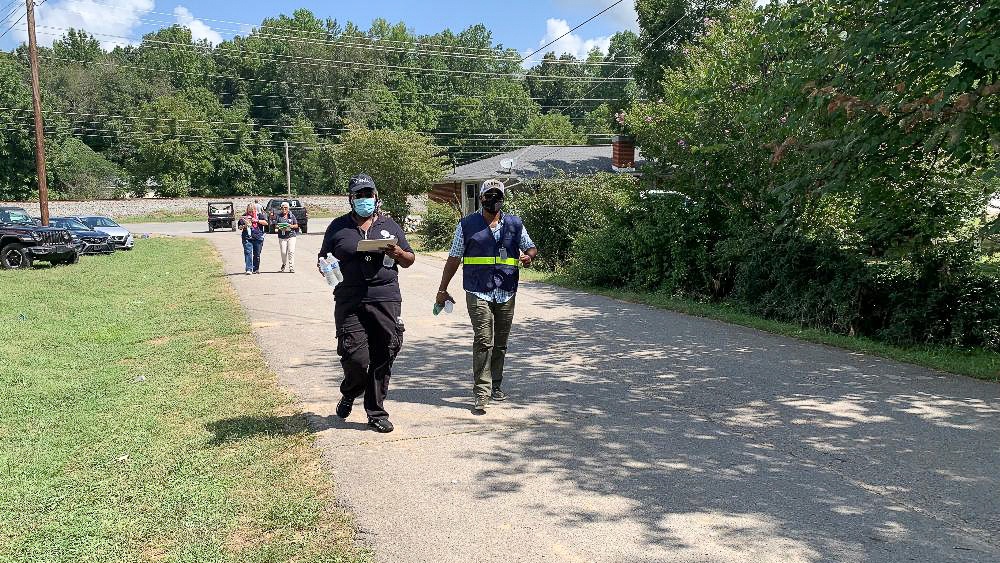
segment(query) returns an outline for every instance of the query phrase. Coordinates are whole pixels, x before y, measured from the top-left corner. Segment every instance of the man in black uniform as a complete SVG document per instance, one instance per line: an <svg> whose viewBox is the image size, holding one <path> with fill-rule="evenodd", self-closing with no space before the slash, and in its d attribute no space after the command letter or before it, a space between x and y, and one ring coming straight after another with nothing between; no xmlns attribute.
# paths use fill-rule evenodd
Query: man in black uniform
<svg viewBox="0 0 1000 563"><path fill-rule="evenodd" d="M349 184L351 212L334 220L326 231L318 257L331 253L339 260L344 279L334 289L337 348L345 374L341 387L342 397L336 408L336 414L343 419L349 416L355 399L363 394L369 425L379 432L392 432L393 426L384 407L393 362L402 345L404 326L401 319L401 294L398 282L398 265L407 268L415 262L415 256L400 226L390 217L378 212L378 193L372 178L361 173L351 178ZM396 244L387 244L383 252L357 252L360 240L387 239L397 238Z"/></svg>

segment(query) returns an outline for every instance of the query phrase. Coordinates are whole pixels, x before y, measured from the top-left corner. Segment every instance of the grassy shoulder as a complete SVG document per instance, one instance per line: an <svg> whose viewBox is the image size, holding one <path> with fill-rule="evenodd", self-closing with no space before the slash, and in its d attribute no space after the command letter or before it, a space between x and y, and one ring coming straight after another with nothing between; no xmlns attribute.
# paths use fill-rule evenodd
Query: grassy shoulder
<svg viewBox="0 0 1000 563"><path fill-rule="evenodd" d="M112 217L118 222L122 224L153 223L190 222L207 222L207 210L192 208L178 211L157 211L143 215ZM324 207L316 206L308 206L309 218L314 219L330 218L335 216L333 211ZM237 210L238 215L244 210Z"/></svg>
<svg viewBox="0 0 1000 563"><path fill-rule="evenodd" d="M303 417L295 411L266 366L232 290L221 275L221 263L206 241L154 239L138 244L133 252L103 257L85 257L78 266L0 273L0 462L0 561L47 561L358 561L368 556L355 548L350 519L334 507L331 486Z"/></svg>
<svg viewBox="0 0 1000 563"><path fill-rule="evenodd" d="M178 211L157 211L147 214L136 216L130 216L112 217L118 222L122 224L151 223L183 222L200 221L207 222L207 215L205 210L189 209Z"/></svg>
<svg viewBox="0 0 1000 563"><path fill-rule="evenodd" d="M990 381L1000 381L1000 354L982 350L964 350L940 346L899 347L866 338L848 336L767 319L751 314L729 305L702 302L674 297L666 294L629 291L594 287L576 282L564 274L527 269L521 273L523 280L541 282L602 295L613 298L745 326L777 334L922 366L946 372L969 376Z"/></svg>

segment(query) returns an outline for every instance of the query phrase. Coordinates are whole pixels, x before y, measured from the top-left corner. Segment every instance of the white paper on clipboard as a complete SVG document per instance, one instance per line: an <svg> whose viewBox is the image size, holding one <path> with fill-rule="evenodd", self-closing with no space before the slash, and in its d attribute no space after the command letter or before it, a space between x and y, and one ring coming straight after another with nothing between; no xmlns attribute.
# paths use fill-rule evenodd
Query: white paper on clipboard
<svg viewBox="0 0 1000 563"><path fill-rule="evenodd" d="M396 244L398 240L395 236L385 239L358 240L357 252L379 252L384 251L389 244Z"/></svg>

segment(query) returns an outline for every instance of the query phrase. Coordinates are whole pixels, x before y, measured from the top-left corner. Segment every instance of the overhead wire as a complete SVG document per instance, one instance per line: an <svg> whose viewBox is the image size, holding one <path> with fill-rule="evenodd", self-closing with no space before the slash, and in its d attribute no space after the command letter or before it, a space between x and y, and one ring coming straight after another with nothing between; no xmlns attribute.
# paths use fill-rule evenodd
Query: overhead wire
<svg viewBox="0 0 1000 563"><path fill-rule="evenodd" d="M241 82L261 83L274 86L278 85L302 87L313 87L341 91L344 87L326 84L306 83L283 80L275 80L252 78L187 71L163 69L158 68L109 62L93 61L87 61L53 55L45 55L47 59L83 64L91 64L113 68L124 68L177 75L195 76L201 78L211 78ZM423 102L411 102L400 100L391 100L387 101L368 99L359 100L355 98L322 98L307 96L272 94L267 95L253 94L244 94L248 97L262 96L281 98L298 102L305 101L318 102L334 104L392 104L437 107L452 107L447 103ZM460 100L465 97L454 94L429 94L425 95L434 95ZM544 106L548 108L559 108L564 106ZM479 96L483 99L490 99L485 96ZM499 99L516 99L514 98L495 98Z"/></svg>
<svg viewBox="0 0 1000 563"><path fill-rule="evenodd" d="M132 121L144 121L173 126L180 125L198 131L213 132L222 131L236 134L251 133L257 128L266 128L297 129L299 125L272 125L241 121L204 120L180 118L164 118L145 116L131 116L50 110L43 110L42 114L65 116L73 116L69 121L75 123L106 125L106 122L93 119L83 119L79 117L99 117ZM411 131L414 133L430 137L445 136L459 136L461 140L480 142L495 140L499 141L536 142L562 141L560 138L528 138L517 135L508 135L489 133L462 133ZM6 111L11 113L32 114L33 109L0 107L0 111ZM166 133L157 127L151 131L132 128L134 130L121 132L133 133L137 132ZM459 148L470 145L437 145L443 148ZM222 126L217 129L209 129L202 127L195 127L189 124L212 126ZM583 134L592 137L607 137L611 134ZM326 128L340 132L350 131L350 128ZM100 129L100 131L119 133L120 131L109 129ZM30 119L31 115L25 115L25 119ZM334 133L330 136L340 136Z"/></svg>
<svg viewBox="0 0 1000 563"><path fill-rule="evenodd" d="M276 81L256 79L222 75L215 75L207 73L185 73L181 71L180 73L184 74L200 76L210 76L226 80L250 81L255 82L263 82L267 84L280 84L302 86L309 86L325 88L334 88L343 89L331 85L300 83L288 81ZM457 136L462 135L462 140L468 140L475 141L474 137L481 136L490 139L496 139L501 140L508 137L512 139L516 136L511 136L507 137L490 133L474 134L465 134L457 132L452 133L446 132L437 132L429 133L419 132L425 134L433 136L444 135L444 136L451 135ZM270 125L259 123L237 122L231 122L228 124L242 126L268 128L291 128L296 125ZM131 68L156 72L175 73L179 72L165 69L158 69L133 65L114 65L108 64L108 66ZM401 68L407 70L437 72L446 69L430 69L422 67L401 67L390 65L383 65L392 68ZM582 101L607 101L611 99L601 98L585 99L581 98L579 99L573 99L574 105ZM493 73L478 73L487 75L500 76L507 78L512 78L512 76L507 74ZM606 137L610 134L603 133L585 134L590 137ZM56 57L52 57L57 59L66 60L70 62L87 63L92 61L80 61L71 59ZM551 141L559 139L520 139L523 141ZM330 127L314 127L314 130L326 130L333 131L337 129ZM319 100L341 103L345 100L318 99ZM470 145L453 145L446 148L462 148ZM301 97L284 96L285 98L294 99L298 101L304 99ZM176 45L187 47L198 47L193 45L176 43ZM573 77L560 76L554 79L572 79ZM407 94L420 95L425 93L418 93L404 92ZM542 106L543 108L550 107L558 108L566 106ZM370 103L374 101L360 101L360 103ZM330 62L341 62L333 60L323 60ZM356 100L346 100L348 102L359 102ZM268 108L272 106L255 106L258 107ZM370 66L378 67L381 65L365 65ZM448 94L431 94L439 96ZM282 96L265 96L271 98ZM401 101L395 101L395 103L406 103ZM223 123L217 122L216 126ZM596 89L592 88L588 93ZM427 105L425 102L419 105ZM618 73L623 69L619 68ZM469 154L466 150L464 154ZM186 120L178 120L182 122ZM232 132L235 130L228 130Z"/></svg>
<svg viewBox="0 0 1000 563"><path fill-rule="evenodd" d="M25 13L22 15L2 33L0 33L0 39L1 39L23 20L27 15L27 11L25 8ZM9 13L4 19L8 21L11 16L18 11L16 7L15 10Z"/></svg>
<svg viewBox="0 0 1000 563"><path fill-rule="evenodd" d="M299 61L317 61L325 63L353 65L372 68L383 68L391 70L414 71L418 72L423 71L433 74L457 74L490 78L506 78L514 80L523 80L529 75L535 80L549 81L564 80L589 82L609 80L605 77L595 76L573 76L559 75L489 72L423 67L411 67L359 61L347 61L336 59L329 59L302 57L270 53L270 55L289 58ZM194 49L201 49L215 52L235 49L240 50L239 46L234 43L223 46L200 45L195 43L183 43L144 38L141 44L159 44L177 46ZM109 34L98 34L102 36L110 36L124 41L109 41L108 43L117 43L125 45L134 45L134 38ZM68 28L61 28L53 26L36 26L48 29L68 31ZM285 42L295 42L290 38L281 38ZM42 32L46 35L62 35L49 32ZM616 81L630 79L612 79ZM254 55L261 56L260 52Z"/></svg>
<svg viewBox="0 0 1000 563"><path fill-rule="evenodd" d="M682 21L687 18L689 14L685 13L670 26L666 28L650 41L642 48L637 52L641 55L650 48L661 38L668 32L678 25ZM584 96L588 95L596 89L595 86L582 95ZM575 103L565 107L567 110L573 108ZM623 69L618 69L615 74L621 71Z"/></svg>
<svg viewBox="0 0 1000 563"><path fill-rule="evenodd" d="M583 22L574 27L553 40L532 52L520 60L519 63L523 63L531 57L547 48L597 18L621 3L625 0L616 0L614 3L600 11Z"/></svg>
<svg viewBox="0 0 1000 563"><path fill-rule="evenodd" d="M239 26L239 29L212 27L215 32L260 34L261 30L274 30L322 37L324 39L313 39L314 43L334 44L342 42L344 37L358 41L369 41L374 43L366 48L385 48L383 44L395 44L405 47L422 46L421 41L435 36L425 36L417 37L415 41L404 41L373 37L365 37L357 35L347 35L347 29L331 38L331 32L307 30L281 25L254 24L229 20L224 20L200 17L195 19L205 22L221 23ZM432 46L474 53L489 53L493 56L502 46L479 47L432 45ZM156 25L184 25L177 22L175 14L151 10L143 13L161 15L175 18L168 21L138 19L142 23L150 23ZM92 3L116 7L117 5L97 0L90 0ZM516 62L519 55L510 55L508 60Z"/></svg>

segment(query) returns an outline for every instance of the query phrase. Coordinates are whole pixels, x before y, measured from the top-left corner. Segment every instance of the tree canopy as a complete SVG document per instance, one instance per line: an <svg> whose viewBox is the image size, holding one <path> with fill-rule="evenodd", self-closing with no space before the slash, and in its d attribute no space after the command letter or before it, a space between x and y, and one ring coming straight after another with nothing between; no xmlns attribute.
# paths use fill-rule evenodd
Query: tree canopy
<svg viewBox="0 0 1000 563"><path fill-rule="evenodd" d="M629 73L637 37L629 32L616 35L607 54L595 49L584 61L569 55L545 54L541 63L523 69L519 52L498 43L485 25L418 36L402 22L377 19L366 29L353 23L321 18L306 9L265 19L246 32L214 44L194 39L190 28L170 25L109 49L85 30L68 29L49 47L39 48L47 140L55 147L67 147L73 158L88 156L74 137L118 171L113 188L143 194L150 190L161 196L261 194L284 190L284 145L288 142L294 192L305 194L341 190L331 156L351 127L419 133L441 152L433 155L457 164L528 145L610 141L611 115L606 108L621 108L637 95ZM17 112L0 118L25 130L3 130L0 199L31 197L35 188L25 47L0 55L0 101Z"/></svg>

